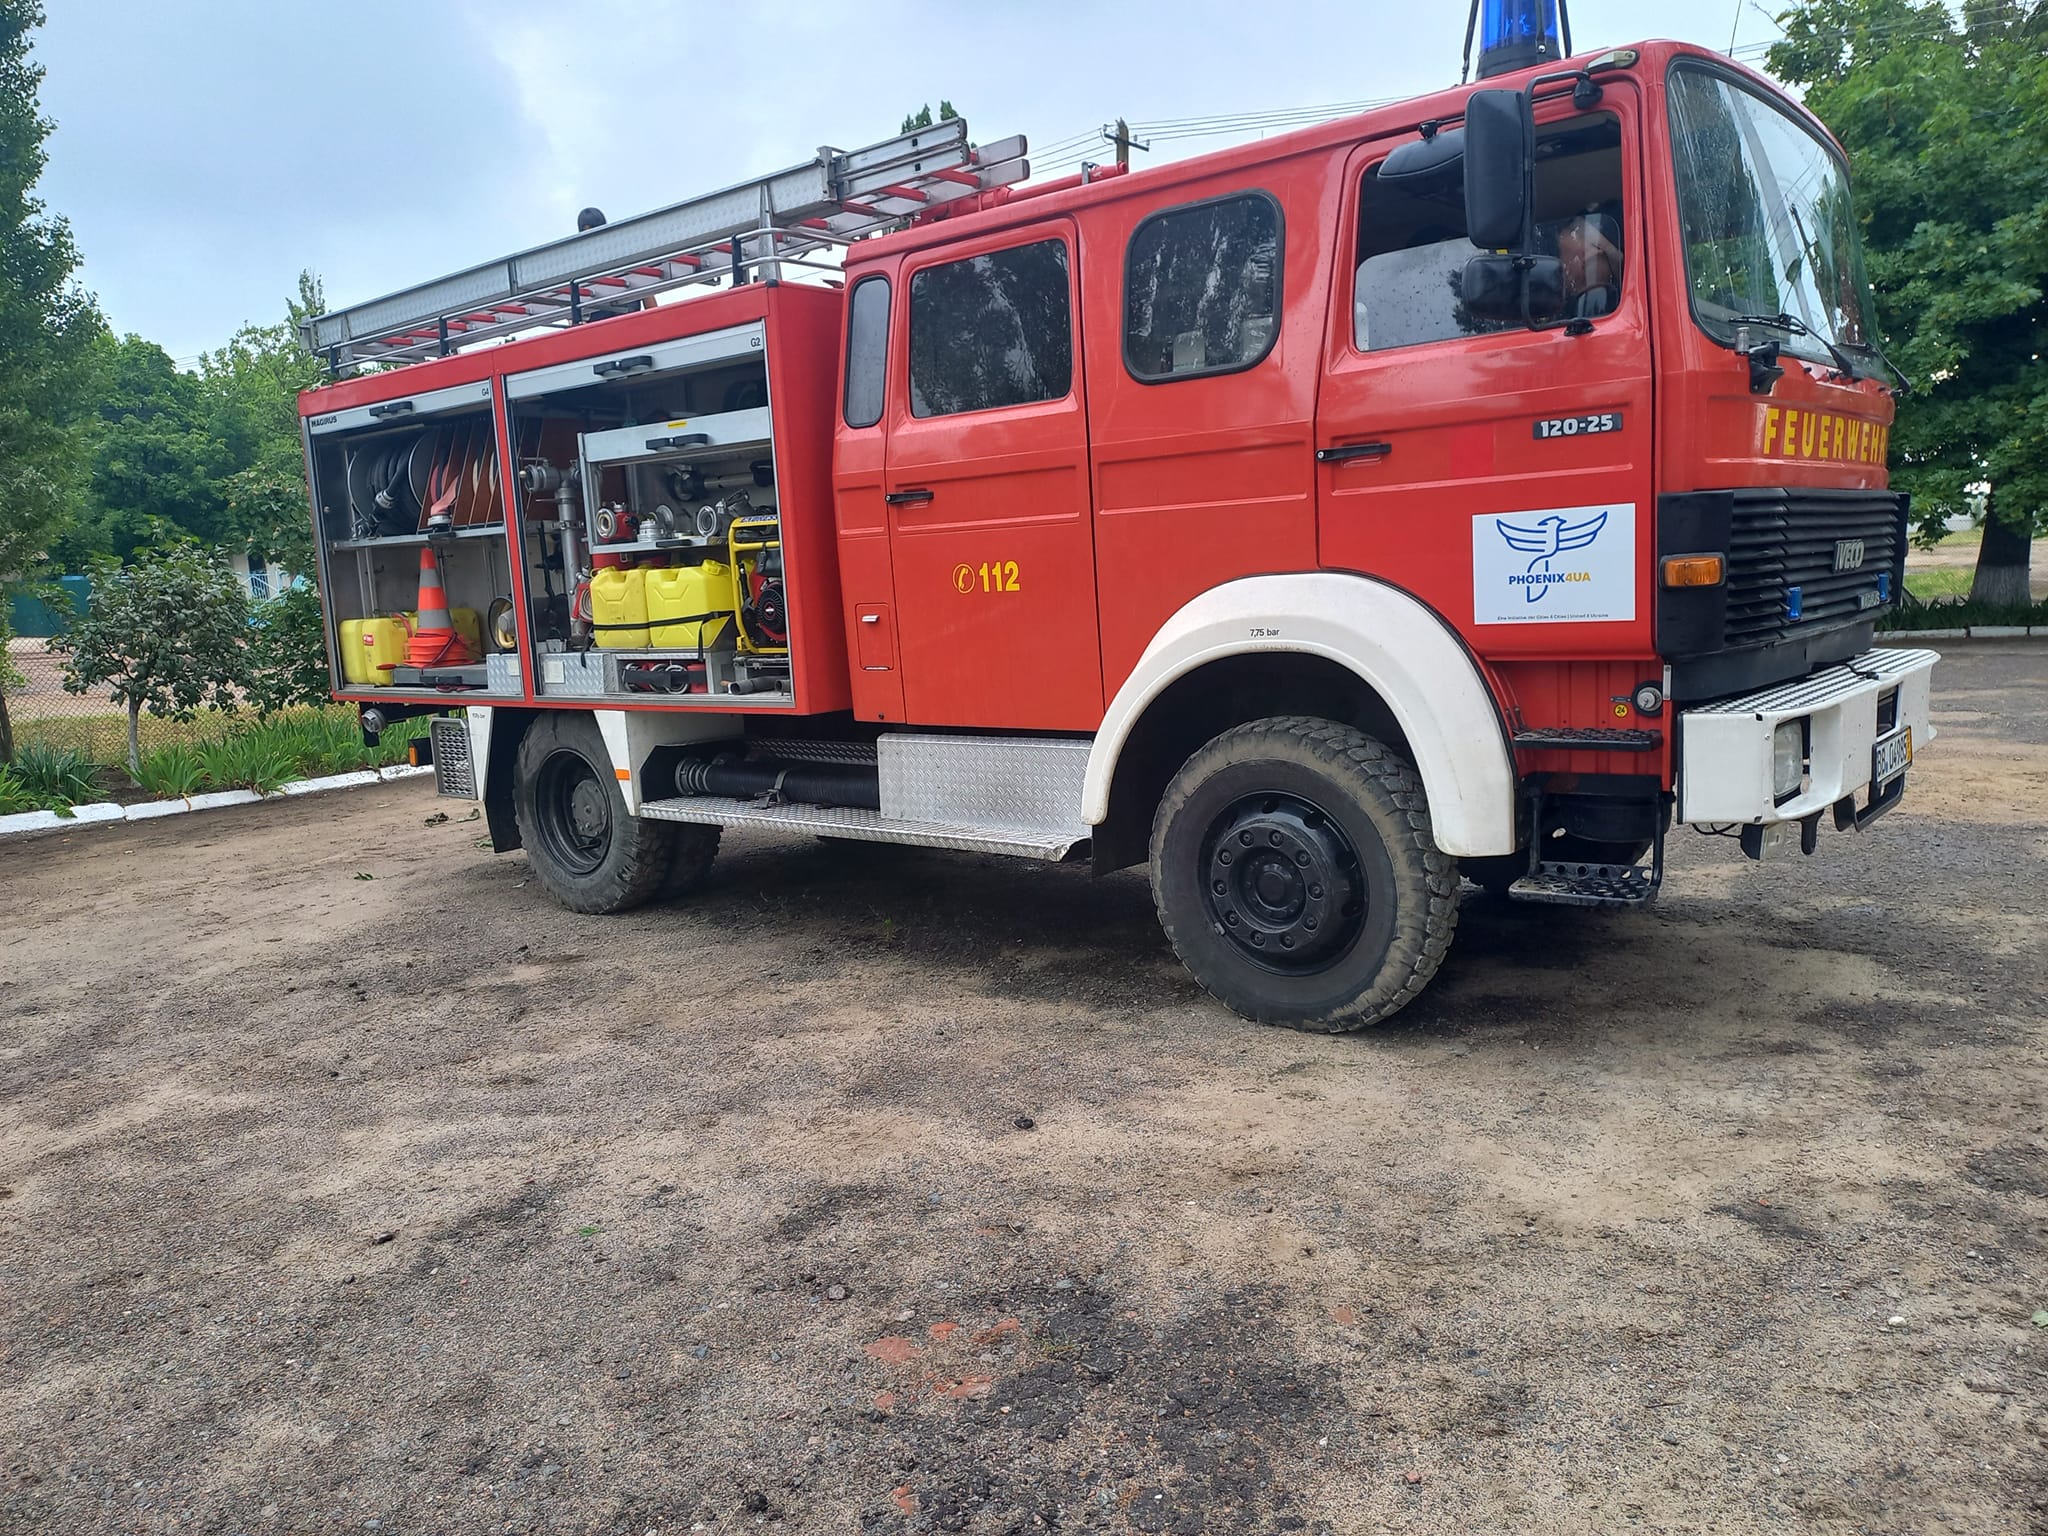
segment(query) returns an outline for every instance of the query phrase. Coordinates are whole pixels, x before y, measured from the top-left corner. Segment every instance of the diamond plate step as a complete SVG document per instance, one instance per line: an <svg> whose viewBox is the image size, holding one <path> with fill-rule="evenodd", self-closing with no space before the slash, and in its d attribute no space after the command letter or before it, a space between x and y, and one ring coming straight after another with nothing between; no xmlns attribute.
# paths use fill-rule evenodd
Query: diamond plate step
<svg viewBox="0 0 2048 1536"><path fill-rule="evenodd" d="M1656 898L1660 882L1656 872L1650 867L1544 861L1534 874L1524 876L1509 888L1510 899L1536 903L1586 907L1616 906L1634 908L1645 907Z"/></svg>
<svg viewBox="0 0 2048 1536"><path fill-rule="evenodd" d="M870 809L768 804L750 800L703 796L685 796L643 803L640 814L650 819L689 823L770 828L840 838L989 853L1058 862L1086 839L1073 834L1032 828L966 827L891 818Z"/></svg>

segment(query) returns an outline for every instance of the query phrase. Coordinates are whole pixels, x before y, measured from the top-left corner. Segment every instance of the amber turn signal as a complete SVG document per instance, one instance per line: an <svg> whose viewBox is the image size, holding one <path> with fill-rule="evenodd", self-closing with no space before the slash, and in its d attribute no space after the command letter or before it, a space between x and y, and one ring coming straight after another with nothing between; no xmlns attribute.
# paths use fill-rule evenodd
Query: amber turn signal
<svg viewBox="0 0 2048 1536"><path fill-rule="evenodd" d="M1686 588L1718 586L1724 580L1724 557L1718 554L1669 556L1662 561L1662 580L1665 588Z"/></svg>

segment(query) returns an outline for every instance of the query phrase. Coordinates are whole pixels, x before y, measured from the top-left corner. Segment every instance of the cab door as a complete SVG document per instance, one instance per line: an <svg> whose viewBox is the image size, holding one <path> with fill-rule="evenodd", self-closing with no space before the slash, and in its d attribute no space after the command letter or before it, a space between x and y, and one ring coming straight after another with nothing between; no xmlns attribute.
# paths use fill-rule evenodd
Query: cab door
<svg viewBox="0 0 2048 1536"><path fill-rule="evenodd" d="M1475 249L1464 237L1461 171L1437 186L1379 183L1378 166L1407 134L1359 147L1346 170L1344 231L1317 415L1319 543L1323 565L1377 575L1423 598L1490 657L1651 655L1652 593L1649 576L1655 544L1651 417L1653 369L1633 91L1616 84L1592 112L1575 112L1567 100L1538 109L1537 253L1597 230L1622 268L1606 291L1576 296L1574 322L1543 329L1478 322L1463 307L1456 279Z"/></svg>
<svg viewBox="0 0 2048 1536"><path fill-rule="evenodd" d="M1080 360L1078 250L1072 221L1053 220L903 258L892 361L885 494L905 716L914 724L1092 731L1103 710L1096 616L1086 409Z"/></svg>

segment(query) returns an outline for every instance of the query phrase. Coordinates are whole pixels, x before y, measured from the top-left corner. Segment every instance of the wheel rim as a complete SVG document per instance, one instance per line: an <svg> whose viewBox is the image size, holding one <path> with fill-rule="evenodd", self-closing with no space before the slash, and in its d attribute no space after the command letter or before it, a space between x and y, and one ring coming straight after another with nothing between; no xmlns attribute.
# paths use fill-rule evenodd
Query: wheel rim
<svg viewBox="0 0 2048 1536"><path fill-rule="evenodd" d="M544 761L535 786L540 835L549 856L572 875L583 876L595 872L609 856L613 830L610 790L589 762L579 754L560 750Z"/></svg>
<svg viewBox="0 0 2048 1536"><path fill-rule="evenodd" d="M1312 802L1288 793L1243 795L1229 804L1211 825L1202 845L1203 895L1208 918L1242 956L1265 969L1287 975L1309 974L1330 968L1349 950L1365 924L1366 884L1358 854L1342 827Z"/></svg>

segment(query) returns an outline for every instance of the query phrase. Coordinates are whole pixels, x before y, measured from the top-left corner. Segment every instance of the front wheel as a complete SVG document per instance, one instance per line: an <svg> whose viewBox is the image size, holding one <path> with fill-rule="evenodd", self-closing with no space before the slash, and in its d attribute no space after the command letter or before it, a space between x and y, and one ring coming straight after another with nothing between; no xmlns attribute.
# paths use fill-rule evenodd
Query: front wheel
<svg viewBox="0 0 2048 1536"><path fill-rule="evenodd" d="M1455 931L1459 896L1458 866L1434 844L1424 791L1412 768L1380 743L1350 727L1309 717L1283 717L1236 727L1197 751L1170 784L1153 821L1151 875L1161 924L1187 969L1220 1001L1252 1020L1326 1032L1352 1031L1388 1018L1416 996L1439 968Z"/></svg>
<svg viewBox="0 0 2048 1536"><path fill-rule="evenodd" d="M514 767L514 806L522 844L542 885L562 905L580 913L614 913L640 906L661 890L675 860L675 826L629 816L599 728L587 715L550 710L530 726L521 739Z"/></svg>

